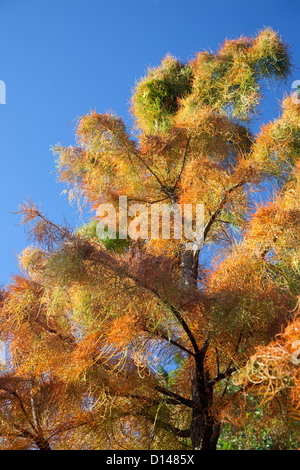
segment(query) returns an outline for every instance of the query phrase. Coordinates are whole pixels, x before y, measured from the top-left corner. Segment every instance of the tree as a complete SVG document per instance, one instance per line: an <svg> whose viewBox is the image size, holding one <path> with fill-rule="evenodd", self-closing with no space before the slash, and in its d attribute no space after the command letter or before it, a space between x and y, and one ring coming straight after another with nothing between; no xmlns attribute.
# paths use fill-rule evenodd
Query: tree
<svg viewBox="0 0 300 470"><path fill-rule="evenodd" d="M204 205L203 245L191 245L186 238L176 238L173 231L169 238L129 238L101 239L97 236L98 218L93 215L89 224L76 231L67 225L51 222L32 201L23 203L19 211L31 244L20 256L20 272L2 292L1 337L9 347L10 361L3 373L1 390L3 446L40 447L41 441L47 448L128 449L215 449L224 423L242 423L261 388L246 385L244 373L259 348L268 347L284 325L295 320L292 315L299 293L299 198L300 106L292 95L283 99L281 115L254 134L252 129L258 114L263 84L275 83L288 77L291 65L288 48L276 32L267 27L255 36L225 41L217 52L201 52L186 64L169 55L137 83L132 98L133 129L129 131L121 118L110 113L99 114L94 111L78 120L76 146L55 146L59 180L68 184L70 199L88 204L94 214L102 203L111 204L118 214L120 196L126 196L129 204L144 204L149 211L156 203ZM265 419L286 417L291 404L289 390L279 389L266 404ZM258 196L267 186L272 199L258 203ZM210 259L204 263L201 255L206 249ZM29 397L37 397L35 406Z"/></svg>

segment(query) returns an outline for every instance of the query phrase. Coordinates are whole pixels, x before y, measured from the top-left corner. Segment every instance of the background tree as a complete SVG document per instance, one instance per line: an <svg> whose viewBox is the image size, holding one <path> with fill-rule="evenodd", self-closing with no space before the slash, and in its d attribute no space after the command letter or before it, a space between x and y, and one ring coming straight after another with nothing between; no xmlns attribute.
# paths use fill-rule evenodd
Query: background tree
<svg viewBox="0 0 300 470"><path fill-rule="evenodd" d="M127 196L129 204L143 202L149 209L156 202L204 204L205 214L202 250L197 244L192 250L185 239L100 240L97 236L97 218L76 232L65 224L60 225L49 221L32 201L24 203L19 210L32 244L20 256L21 272L3 292L1 315L1 336L10 349L10 368L3 376L3 423L4 446L16 446L16 440L40 447L40 437L48 448L157 449L216 449L223 423L245 424L256 397L256 388L244 386L242 374L259 347L267 346L285 323L291 320L299 292L299 106L291 96L283 99L281 115L254 135L251 130L259 109L263 84L287 78L291 66L287 46L272 29L264 29L254 37L226 40L217 52L201 52L186 65L169 55L137 83L132 98L132 112L136 127L129 133L122 119L113 115L93 112L79 119L74 147L55 146L59 180L68 184L70 198L89 204L93 213L103 201L119 206L119 196ZM281 389L264 407L264 423L289 419L290 397ZM42 389L47 391L38 422L29 395L39 397ZM256 194L264 189L265 185L271 190L272 200L258 204ZM207 249L212 259L209 263L202 262L201 254ZM21 401L9 391L14 389Z"/></svg>

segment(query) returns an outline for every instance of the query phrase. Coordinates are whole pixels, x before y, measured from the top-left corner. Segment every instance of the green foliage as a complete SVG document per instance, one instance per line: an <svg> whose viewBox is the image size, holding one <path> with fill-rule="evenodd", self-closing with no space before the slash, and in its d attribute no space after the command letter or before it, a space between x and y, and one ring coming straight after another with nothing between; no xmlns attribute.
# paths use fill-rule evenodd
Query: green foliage
<svg viewBox="0 0 300 470"><path fill-rule="evenodd" d="M93 239L97 238L97 221L95 220L91 220L90 222L84 225L77 230L77 233L89 239Z"/></svg>
<svg viewBox="0 0 300 470"><path fill-rule="evenodd" d="M147 133L167 132L173 124L175 115L182 108L187 112L196 112L205 106L211 107L219 113L225 113L231 117L243 120L247 120L255 115L261 98L261 84L262 78L268 82L287 78L290 71L291 64L287 47L278 34L270 28L265 28L253 38L242 37L236 40L226 40L218 52L214 53L205 51L199 53L195 59L184 65L176 59L169 55L163 60L160 66L149 70L147 75L137 84L132 100L132 109L137 121L137 126Z"/></svg>
<svg viewBox="0 0 300 470"><path fill-rule="evenodd" d="M274 419L272 424L267 425L261 429L258 429L263 418L263 414L261 410L258 410L249 415L249 421L247 425L242 427L238 427L229 423L223 424L221 435L218 442L217 450L298 450L299 446L299 438L300 426L298 421L294 420L290 420L288 424L283 427L281 421Z"/></svg>
<svg viewBox="0 0 300 470"><path fill-rule="evenodd" d="M196 106L202 104L211 106L219 111L225 112L235 118L246 120L255 113L260 100L261 79L274 80L286 78L290 70L290 61L287 48L278 35L270 28L266 28L254 38L243 38L233 41L225 41L217 54L203 52L199 53L193 68L195 78L190 102Z"/></svg>
<svg viewBox="0 0 300 470"><path fill-rule="evenodd" d="M130 244L130 240L128 239L122 239L118 238L114 239L107 237L106 239L102 240L107 249L113 251L117 253L122 253L128 248Z"/></svg>
<svg viewBox="0 0 300 470"><path fill-rule="evenodd" d="M161 66L149 70L147 75L137 84L135 92L132 99L134 113L137 117L138 125L144 129L147 133L154 133L159 131L166 132L172 123L172 118L178 109L180 99L191 91L191 87L192 71L190 66L183 64L168 54L162 62Z"/></svg>
<svg viewBox="0 0 300 470"><path fill-rule="evenodd" d="M119 238L118 232L115 239L108 237L100 241L103 243L107 249L113 251L117 253L122 253L129 247L130 243L130 239L123 239ZM97 233L97 220L92 220L79 229L77 233L89 239L97 239L100 243Z"/></svg>
<svg viewBox="0 0 300 470"><path fill-rule="evenodd" d="M287 77L291 67L291 63L288 52L287 44L282 41L278 35L271 28L263 29L258 36L253 42L253 60L258 75L260 75L266 78L274 78L280 80Z"/></svg>

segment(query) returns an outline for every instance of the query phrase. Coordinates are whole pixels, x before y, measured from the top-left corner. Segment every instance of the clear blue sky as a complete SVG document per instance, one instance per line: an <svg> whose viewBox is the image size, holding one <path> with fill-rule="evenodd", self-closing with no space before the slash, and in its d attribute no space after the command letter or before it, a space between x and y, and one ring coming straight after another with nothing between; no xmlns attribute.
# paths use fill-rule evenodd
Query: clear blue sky
<svg viewBox="0 0 300 470"><path fill-rule="evenodd" d="M111 110L129 120L129 99L136 80L144 74L147 66L155 66L169 52L183 61L190 59L201 49L216 49L224 39L253 34L265 26L272 26L290 44L295 66L290 80L284 87L290 93L292 81L300 78L300 45L299 40L300 10L299 0L254 0L247 2L240 0L74 0L0 0L0 34L1 56L0 79L6 83L6 104L0 104L1 212L0 253L0 283L7 283L10 275L17 271L16 253L20 253L27 244L23 228L18 226L19 218L11 213L17 210L19 203L31 197L51 219L61 223L64 215L74 227L82 224L76 207L69 206L66 196L60 194L65 187L56 181L54 159L50 147L59 142L66 145L74 144L74 119L94 109L99 113ZM277 99L282 97L283 87L276 94L270 93L264 103L262 121L278 116L279 109Z"/></svg>

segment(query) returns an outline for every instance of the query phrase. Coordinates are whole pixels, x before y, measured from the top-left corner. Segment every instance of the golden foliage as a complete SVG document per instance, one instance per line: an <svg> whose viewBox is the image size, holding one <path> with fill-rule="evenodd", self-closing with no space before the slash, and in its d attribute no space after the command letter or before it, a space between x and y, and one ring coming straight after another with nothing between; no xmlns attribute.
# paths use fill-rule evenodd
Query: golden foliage
<svg viewBox="0 0 300 470"><path fill-rule="evenodd" d="M261 398L262 403L272 400L282 392L288 390L291 399L289 412L298 419L300 418L299 412L300 404L300 380L299 357L300 331L300 321L298 315L288 322L287 326L283 327L281 333L276 335L276 338L267 345L257 347L255 352L250 358L245 367L241 369L235 377L235 383L244 385L249 390L253 389Z"/></svg>
<svg viewBox="0 0 300 470"><path fill-rule="evenodd" d="M129 204L141 202L150 210L154 203L204 205L203 248L191 253L184 238L156 239L100 240L97 236L97 215L91 224L75 232L68 225L52 223L31 200L23 203L18 210L31 244L20 256L21 273L13 277L0 296L0 332L9 352L9 360L0 377L0 414L1 448L108 449L183 449L195 447L194 424L200 418L209 433L224 422L245 423L248 410L241 384L255 396L256 390L266 401L288 388L293 409L299 409L299 371L289 360L299 327L297 318L276 337L298 299L300 273L299 241L300 188L299 145L300 109L290 96L283 99L281 117L262 127L257 135L252 134L251 125L261 100L262 80L286 78L290 67L288 48L276 32L268 28L253 37L226 40L216 52L201 52L185 65L169 55L136 84L132 99L132 111L138 133L134 135L121 118L111 113L100 114L93 111L79 119L76 131L76 146L55 146L59 181L68 184L70 200L88 203L94 213L102 202L111 203L118 212L119 196L126 196ZM258 204L255 197L266 181L276 189L270 201ZM266 412L278 415L280 410L270 405ZM206 248L212 259L204 260Z"/></svg>

